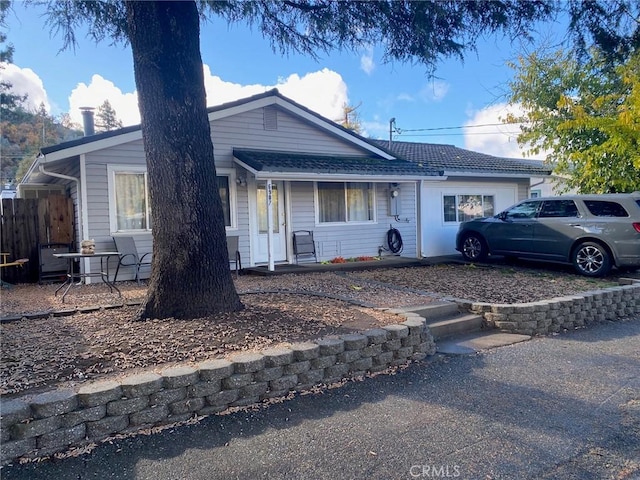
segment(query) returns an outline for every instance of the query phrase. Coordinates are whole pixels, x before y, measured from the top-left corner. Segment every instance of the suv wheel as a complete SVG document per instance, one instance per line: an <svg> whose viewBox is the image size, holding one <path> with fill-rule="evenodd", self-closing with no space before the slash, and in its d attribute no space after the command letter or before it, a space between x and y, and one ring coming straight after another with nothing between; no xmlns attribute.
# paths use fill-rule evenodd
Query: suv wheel
<svg viewBox="0 0 640 480"><path fill-rule="evenodd" d="M463 238L461 253L466 260L474 262L477 261L482 261L486 259L488 253L485 241L477 235L473 234L469 234Z"/></svg>
<svg viewBox="0 0 640 480"><path fill-rule="evenodd" d="M611 267L610 255L604 247L598 243L592 242L583 242L576 247L573 253L573 264L577 272L583 275L594 277L599 276L604 276L610 271Z"/></svg>

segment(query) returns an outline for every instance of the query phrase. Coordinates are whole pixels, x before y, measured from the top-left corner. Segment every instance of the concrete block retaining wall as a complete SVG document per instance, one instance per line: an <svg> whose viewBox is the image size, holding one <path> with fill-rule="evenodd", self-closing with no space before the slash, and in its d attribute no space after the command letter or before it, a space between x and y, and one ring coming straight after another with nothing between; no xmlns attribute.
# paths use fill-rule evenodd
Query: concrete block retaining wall
<svg viewBox="0 0 640 480"><path fill-rule="evenodd" d="M223 411L230 407L250 405L270 398L279 397L317 385L336 382L346 378L382 371L435 353L434 341L422 318L407 313L405 322L363 332L264 350L258 353L239 353L226 358L203 362L195 366L187 365L110 380L87 383L75 389L53 391L1 401L1 464L7 464L21 457L32 458L54 454L73 446L81 446L119 434L132 433L147 428L186 420L195 415L206 415Z"/></svg>
<svg viewBox="0 0 640 480"><path fill-rule="evenodd" d="M635 281L630 285L626 285L588 292L536 302L515 304L498 304L462 302L461 306L483 317L486 324L489 328L495 328L503 331L528 335L539 334L557 333L564 329L573 329L601 321L616 319L640 314L640 282Z"/></svg>

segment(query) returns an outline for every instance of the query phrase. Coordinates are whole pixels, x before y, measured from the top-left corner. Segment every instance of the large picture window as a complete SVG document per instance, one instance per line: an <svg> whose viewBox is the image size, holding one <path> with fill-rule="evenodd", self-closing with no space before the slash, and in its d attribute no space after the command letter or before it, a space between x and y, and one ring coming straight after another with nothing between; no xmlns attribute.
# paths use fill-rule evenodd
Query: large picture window
<svg viewBox="0 0 640 480"><path fill-rule="evenodd" d="M127 231L131 232L140 231L150 231L152 227L152 222L150 209L146 168L142 167L118 166L109 166L111 229L115 232ZM230 180L230 175L223 174L216 177L221 199L225 226L233 228L234 215L232 197L233 184Z"/></svg>
<svg viewBox="0 0 640 480"><path fill-rule="evenodd" d="M318 223L374 222L374 189L372 184L359 182L318 182L317 187L318 209Z"/></svg>
<svg viewBox="0 0 640 480"><path fill-rule="evenodd" d="M494 195L484 195L476 194L474 195L444 195L443 199L444 219L445 222L462 222L481 217L489 217L494 215Z"/></svg>

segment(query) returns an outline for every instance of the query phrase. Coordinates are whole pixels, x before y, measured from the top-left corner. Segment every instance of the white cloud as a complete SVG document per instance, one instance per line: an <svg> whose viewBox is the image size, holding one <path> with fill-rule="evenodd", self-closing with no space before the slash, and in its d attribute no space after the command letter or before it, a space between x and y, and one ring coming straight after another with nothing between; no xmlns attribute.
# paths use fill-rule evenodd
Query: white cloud
<svg viewBox="0 0 640 480"><path fill-rule="evenodd" d="M465 124L465 128L474 125L487 125L485 126L473 127L464 129L465 136L464 141L467 149L501 157L512 158L523 158L526 148L521 148L517 141L517 136L520 131L519 124L501 124L510 112L517 116L522 112L520 105L500 103L470 113L470 118ZM532 159L544 159L546 155L542 154L538 156L525 157Z"/></svg>
<svg viewBox="0 0 640 480"><path fill-rule="evenodd" d="M69 96L69 113L73 122L82 125L82 117L80 111L80 107L93 107L97 109L107 99L115 111L118 118L122 121L124 126L140 124L140 116L137 101L137 92L125 93L112 82L94 73L89 84L79 83Z"/></svg>
<svg viewBox="0 0 640 480"><path fill-rule="evenodd" d="M419 95L424 101L428 103L434 102L438 102L444 99L448 92L450 87L448 83L438 80L434 80L421 89Z"/></svg>
<svg viewBox="0 0 640 480"><path fill-rule="evenodd" d="M281 79L275 87L284 95L331 120L339 118L343 115L343 105L349 103L346 84L339 73L325 68L316 72L308 73L301 77L296 74L291 75L285 79Z"/></svg>
<svg viewBox="0 0 640 480"><path fill-rule="evenodd" d="M360 68L368 75L372 74L376 66L373 57L373 47L370 45L362 55L360 61Z"/></svg>
<svg viewBox="0 0 640 480"><path fill-rule="evenodd" d="M368 133L362 135L365 136L378 139L388 139L389 135L389 127L390 129L389 121L385 121L381 119L377 114L372 121L362 121L363 130Z"/></svg>
<svg viewBox="0 0 640 480"><path fill-rule="evenodd" d="M414 101L414 97L411 95L407 93L401 93L396 96L396 100L401 101L413 102Z"/></svg>
<svg viewBox="0 0 640 480"><path fill-rule="evenodd" d="M320 114L330 119L339 118L342 112L342 104L348 103L347 86L340 74L326 68L322 70L302 75L292 74L285 78L280 78L275 85L252 84L244 85L225 81L219 77L212 74L208 65L204 65L205 88L207 93L207 105L212 106L236 100L277 88L282 94ZM89 84L80 83L72 92L69 98L70 114L74 122L82 124L79 107L90 106L97 108L107 98L125 126L140 123L136 92L124 93L112 82L94 74Z"/></svg>
<svg viewBox="0 0 640 480"><path fill-rule="evenodd" d="M45 89L42 81L38 75L32 70L28 68L21 68L16 65L4 63L2 65L2 80L12 84L11 93L22 96L26 94L28 97L23 105L26 110L33 111L37 110L42 102L46 106L47 112L51 113L51 106Z"/></svg>

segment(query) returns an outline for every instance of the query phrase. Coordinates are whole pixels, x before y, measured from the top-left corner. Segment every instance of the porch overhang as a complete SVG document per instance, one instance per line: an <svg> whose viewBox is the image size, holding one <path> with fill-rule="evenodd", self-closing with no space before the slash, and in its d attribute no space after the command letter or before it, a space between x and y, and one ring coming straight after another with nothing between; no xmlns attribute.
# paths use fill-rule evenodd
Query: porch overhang
<svg viewBox="0 0 640 480"><path fill-rule="evenodd" d="M234 162L253 174L257 180L266 180L333 181L403 182L428 179L442 179L442 172L432 170L422 165L399 159L387 159L369 156L335 155L326 155L291 152L233 149Z"/></svg>

